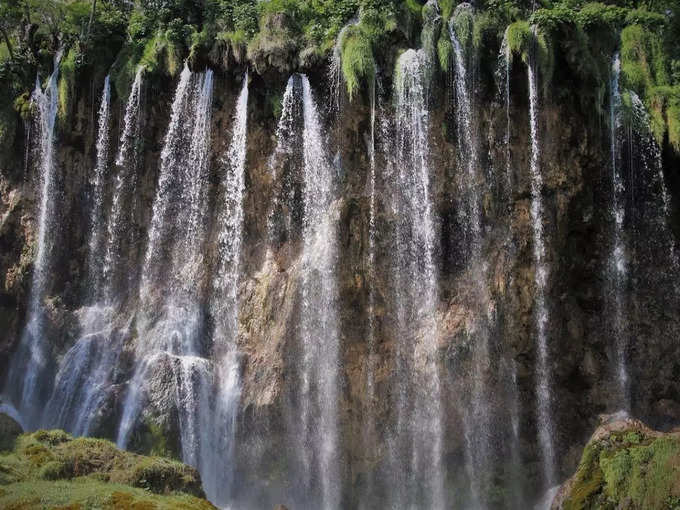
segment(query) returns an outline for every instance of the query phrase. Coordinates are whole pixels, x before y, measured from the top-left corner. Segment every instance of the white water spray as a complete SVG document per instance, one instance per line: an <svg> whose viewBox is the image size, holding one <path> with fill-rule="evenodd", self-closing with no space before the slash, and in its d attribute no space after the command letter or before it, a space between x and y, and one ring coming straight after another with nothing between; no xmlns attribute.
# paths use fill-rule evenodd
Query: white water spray
<svg viewBox="0 0 680 510"><path fill-rule="evenodd" d="M543 189L543 179L540 164L540 157L538 87L535 63L532 59L527 67L529 90L529 110L531 144L530 148L531 216L533 243L535 295L534 302L534 316L537 344L536 377L537 417L539 443L543 457L544 481L547 486L552 486L554 482L555 455L553 442L554 430L552 415L551 389L547 330L549 318L546 300L546 291L549 275L544 237L544 219L542 193Z"/></svg>

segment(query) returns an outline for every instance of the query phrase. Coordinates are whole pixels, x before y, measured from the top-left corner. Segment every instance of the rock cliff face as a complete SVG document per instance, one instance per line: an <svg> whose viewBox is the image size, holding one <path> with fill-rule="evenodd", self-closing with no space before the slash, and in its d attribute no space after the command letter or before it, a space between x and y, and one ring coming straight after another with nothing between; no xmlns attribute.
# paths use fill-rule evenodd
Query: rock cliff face
<svg viewBox="0 0 680 510"><path fill-rule="evenodd" d="M549 267L546 286L549 394L554 477L545 474L537 396L535 237L532 227L531 139L526 68L516 63L510 75L511 100L508 113L491 85L480 84L473 95L473 140L464 140L456 127L457 102L452 97L453 82L435 74L427 98L427 157L432 211L436 301L429 313L435 329L420 320L400 320L399 266L403 213L393 200L400 192L394 141L399 112L391 92L392 78L384 75L373 112L370 91L322 114L322 129L334 180L329 212L334 221L337 262L332 269L338 296L332 301L337 320L337 446L334 456L340 467L330 485L337 485L339 506L374 508L401 484L427 492L408 473L414 457L404 457L399 435L432 388L404 382L421 374L438 379L443 485L454 508L482 500L487 507L521 508L573 471L598 414L626 407L616 382L616 331L624 331L629 341L624 355L630 383L629 413L661 429L680 423L680 324L677 318L677 270L666 250L675 232L658 226L659 195L654 166L634 151L624 154L628 254L624 328L614 330L606 274L611 241L611 154L608 116L582 106L580 101L541 94L538 112L545 262ZM306 270L304 241L296 233L271 241L270 226L281 175L272 170L280 102L288 77L250 74L242 241L237 285L238 329L235 338L239 385L234 440L221 458L235 469L229 497L261 508L283 502L294 508L310 505L323 474L315 473L309 490L297 479L304 466L294 434L300 422L300 329ZM99 99L78 86L71 118L57 126L54 199L56 215L50 272L43 302L52 373L81 336L89 285L87 263ZM138 166L121 274L132 288L109 320L111 335L102 334L102 343L119 337L123 347L87 434L116 439L135 377L138 348L150 339L139 318L142 307L159 307L171 299L160 282L152 300L145 302L138 291L159 179L159 160L170 121L175 83L142 83ZM2 374L7 374L27 319L40 198L34 159L35 126L26 123L10 154L2 154L0 221L0 313ZM182 383L170 357L146 374L149 395L130 431L128 448L186 456L184 414L176 397L177 387L197 379L197 371ZM215 215L223 198L220 188L234 128L234 110L244 75L236 71L215 75L211 108L206 223L216 232ZM197 287L208 288L219 252L215 233L209 235L200 253L208 269L190 275ZM670 219L674 218L678 158L669 151L663 154L663 168L670 190ZM318 105L332 103L322 66L307 73ZM461 142L475 143L479 170L469 185L462 163ZM472 188L479 206L478 252L471 249L468 206ZM123 128L125 98L113 98L111 131L114 142ZM207 290L199 298L205 331L213 327ZM283 209L293 218L305 202L299 188ZM113 164L107 175L107 207L111 204L116 179ZM404 344L415 349L406 371L400 364ZM428 334L436 339L435 350L418 352ZM40 399L47 403L54 384L41 389ZM413 439L429 432L416 426L409 433ZM226 429L216 426L210 433L220 437ZM205 351L214 352L209 334ZM643 145L633 133L630 144Z"/></svg>

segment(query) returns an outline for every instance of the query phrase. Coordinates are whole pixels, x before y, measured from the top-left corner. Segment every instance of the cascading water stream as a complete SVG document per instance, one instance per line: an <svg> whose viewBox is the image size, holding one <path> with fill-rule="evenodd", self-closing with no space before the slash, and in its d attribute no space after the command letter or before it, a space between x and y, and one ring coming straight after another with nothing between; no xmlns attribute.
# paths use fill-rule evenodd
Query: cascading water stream
<svg viewBox="0 0 680 510"><path fill-rule="evenodd" d="M140 118L141 88L144 68L139 66L129 93L124 116L118 151L115 162L117 170L111 204L106 227L106 242L102 273L104 284L103 299L106 304L110 304L115 298L116 269L120 266L121 258L120 247L124 240L125 234L125 226L132 218L126 211L130 204L135 187L137 155L137 141L139 136Z"/></svg>
<svg viewBox="0 0 680 510"><path fill-rule="evenodd" d="M666 244L665 248L672 274L677 275L680 270L680 263L674 238L670 228L671 199L664 176L661 150L651 131L649 115L642 101L636 93L628 90L631 106L631 128L637 139L639 144L637 148L642 164L642 170L649 174L649 186L656 188L650 191L653 195L651 204L652 210L648 211L648 215L652 221L653 228L657 230L661 242ZM676 280L673 284L675 293L680 291ZM633 144L633 136L631 135L631 144Z"/></svg>
<svg viewBox="0 0 680 510"><path fill-rule="evenodd" d="M456 114L456 123L458 139L458 149L460 153L461 166L464 172L462 194L465 198L465 207L463 212L465 215L470 256L479 255L481 238L480 196L477 190L479 177L478 173L479 163L476 136L474 129L472 103L470 96L467 74L465 53L456 35L455 25L452 18L448 27L454 54L454 76L457 107Z"/></svg>
<svg viewBox="0 0 680 510"><path fill-rule="evenodd" d="M493 470L490 464L491 444L491 421L485 377L490 368L489 345L489 328L485 321L485 308L489 300L485 284L487 268L482 253L481 205L480 181L483 177L479 161L477 135L474 129L473 102L466 64L466 53L456 35L456 26L453 18L448 25L454 56L454 82L457 109L455 113L462 187L461 196L465 198L462 210L465 222L466 235L465 252L469 265L472 282L472 304L475 308L475 320L468 332L469 340L472 344L472 363L471 376L472 384L469 407L464 418L467 468L471 492L472 505L477 508L483 507L481 492L486 479Z"/></svg>
<svg viewBox="0 0 680 510"><path fill-rule="evenodd" d="M54 58L54 69L44 93L37 77L35 90L32 95L32 101L36 106L40 137L38 151L39 201L37 251L34 262L28 309L28 321L22 333L18 348L13 358L5 384L5 390L21 415L23 423L29 428L36 428L39 424L47 381L52 377L49 355L49 341L44 328L44 312L43 301L46 296L50 267L50 255L54 246L56 226L54 220L57 213L55 199L55 135L54 131L58 107L58 83L59 67L62 54L61 49Z"/></svg>
<svg viewBox="0 0 680 510"><path fill-rule="evenodd" d="M370 171L369 176L369 208L368 255L367 259L369 284L368 293L368 308L367 312L368 322L368 333L366 375L367 401L369 405L365 435L366 447L370 446L370 437L374 436L375 422L372 408L376 394L375 389L375 359L377 355L376 351L375 296L376 275L375 266L376 234L376 148L375 132L376 110L376 80L374 76L371 85L370 108L370 125L369 158Z"/></svg>
<svg viewBox="0 0 680 510"><path fill-rule="evenodd" d="M201 255L206 234L205 199L210 143L209 130L212 101L212 70L193 75L185 64L176 90L170 121L161 154L160 170L139 294L141 306L138 328L142 340L136 343L136 368L125 399L117 440L119 447L127 446L130 434L146 401L151 398L146 382L159 370L172 374L179 424L183 461L199 468L209 449L204 442L211 436L202 432L209 430L213 368L205 355L201 340L203 319L201 309L203 264ZM167 294L170 298L159 303L159 298ZM192 244L185 243L188 237Z"/></svg>
<svg viewBox="0 0 680 510"><path fill-rule="evenodd" d="M93 202L90 221L90 237L88 245L88 272L94 295L94 300L99 300L102 283L102 277L100 261L102 257L102 244L105 233L101 227L105 224L104 219L104 208L107 172L109 164L110 126L110 78L108 74L105 79L98 116L98 129L96 147L97 152L92 185L93 189Z"/></svg>
<svg viewBox="0 0 680 510"><path fill-rule="evenodd" d="M303 267L302 294L301 341L303 349L302 371L303 393L307 395L302 408L303 435L306 444L312 445L316 458L307 475L311 479L314 473L320 473L321 507L328 509L338 508L340 501L340 475L338 453L338 382L339 344L336 277L334 272L337 265L337 244L335 227L339 211L333 205L334 174L324 149L324 141L318 111L307 76L301 75L304 128L303 141L304 179L303 245L302 261Z"/></svg>
<svg viewBox="0 0 680 510"><path fill-rule="evenodd" d="M269 166L276 188L273 199L273 203L268 216L268 236L270 244L279 245L297 234L293 226L298 227L300 221L298 209L291 204L298 203L301 199L300 190L297 182L303 162L298 150L302 143L302 131L297 129L302 113L301 95L297 90L296 75L292 75L288 80L282 101L282 112L277 126L276 135L277 145L269 161Z"/></svg>
<svg viewBox="0 0 680 510"><path fill-rule="evenodd" d="M248 101L248 76L246 73L233 118L232 138L224 162L225 173L222 184L222 200L218 215L217 224L219 230L217 238L218 254L217 268L212 284L212 312L215 322L213 337L213 356L215 360L216 392L211 436L216 440L212 447L206 452L206 458L201 468L202 477L206 493L215 504L226 505L229 501L233 483L233 464L237 410L241 392L241 386L236 338L238 333L238 290L240 271L240 258L243 239L243 198L245 190L245 177Z"/></svg>
<svg viewBox="0 0 680 510"><path fill-rule="evenodd" d="M506 29L502 41L498 59L498 69L496 73L500 83L499 92L505 107L506 126L504 138L505 156L506 186L506 194L509 200L511 196L513 183L512 178L512 164L510 148L511 126L511 116L510 112L511 106L510 83L510 73L512 62L512 53L508 41L508 30Z"/></svg>
<svg viewBox="0 0 680 510"><path fill-rule="evenodd" d="M95 168L94 193L88 270L94 283L91 298L95 300L92 305L81 310L78 317L81 328L81 337L65 354L55 379L54 389L45 410L43 422L50 427L61 427L76 435L88 435L95 424L98 412L109 396L122 345L128 329L128 324L117 325L114 315L117 310L115 304L120 298L116 293L115 271L119 271L121 243L125 240L125 232L132 219L125 211L132 201L136 168L136 140L139 134L139 114L143 68L138 67L127 102L116 162L117 171L108 218L104 218L103 212L106 177L109 159L110 85L107 75L103 91L98 120L97 159ZM97 265L103 254L103 266ZM102 267L98 273L96 267Z"/></svg>
<svg viewBox="0 0 680 510"><path fill-rule="evenodd" d="M544 219L542 194L543 190L543 180L540 163L540 157L538 88L535 61L532 57L527 67L529 92L529 114L531 143L530 148L530 172L531 204L530 208L532 228L533 245L535 294L534 301L534 316L537 346L536 377L537 419L539 442L543 458L543 474L545 486L550 487L554 484L555 453L553 444L554 430L552 417L551 386L549 367L549 355L547 326L549 319L546 298L546 291L549 275L549 269L546 259L546 250L544 236Z"/></svg>
<svg viewBox="0 0 680 510"><path fill-rule="evenodd" d="M46 406L43 418L45 426L62 428L76 435L88 435L94 416L108 394L107 390L111 383L111 375L116 366L120 349L120 335L115 334L112 327L111 307L106 306L109 296L102 274L97 268L102 255L105 230L103 210L105 198L106 177L109 161L110 85L108 75L105 80L99 112L96 161L94 175L88 260L88 272L91 285L87 298L92 303L79 311L80 338L65 354L55 378L54 389Z"/></svg>
<svg viewBox="0 0 680 510"><path fill-rule="evenodd" d="M610 317L612 334L615 340L616 376L620 399L619 406L626 411L630 410L629 382L626 355L628 344L628 336L627 329L624 325L625 299L624 292L627 279L627 251L624 239L625 201L625 189L623 180L619 137L619 133L622 126L621 115L621 97L619 88L620 66L619 53L613 57L610 79L610 120L611 194L610 214L612 219L611 238L611 245L606 275L607 283L606 294L611 313Z"/></svg>
<svg viewBox="0 0 680 510"><path fill-rule="evenodd" d="M298 481L295 491L300 505L329 509L339 508L341 483L340 468L338 399L339 373L339 328L337 312L338 293L335 270L338 264L336 230L339 211L334 201L335 173L329 161L320 118L308 79L305 75L295 74L289 78L283 98L283 108L277 129L277 146L269 162L275 185L272 207L269 217L269 231L270 249L277 250L286 241L299 239L301 246L299 273L300 316L297 334L297 352L291 368L296 385L286 422L291 444L295 445L292 454L297 462Z"/></svg>
<svg viewBox="0 0 680 510"><path fill-rule="evenodd" d="M436 234L432 203L429 160L429 114L427 102L427 66L433 64L425 51L409 49L398 59L395 83L395 122L394 173L393 210L397 220L395 236L395 293L399 334L396 350L396 366L394 379L396 424L389 442L390 482L390 505L395 508L445 508L442 450L443 437L440 378L437 351L437 331L434 317L437 303L437 273L434 261Z"/></svg>

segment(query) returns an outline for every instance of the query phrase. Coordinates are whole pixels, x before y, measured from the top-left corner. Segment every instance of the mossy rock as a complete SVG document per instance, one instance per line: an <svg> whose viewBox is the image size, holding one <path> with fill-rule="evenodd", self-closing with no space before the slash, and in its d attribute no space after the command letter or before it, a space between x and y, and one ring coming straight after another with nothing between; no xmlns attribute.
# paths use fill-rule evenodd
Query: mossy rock
<svg viewBox="0 0 680 510"><path fill-rule="evenodd" d="M114 444L106 440L90 438L75 438L59 430L41 430L31 434L18 435L13 428L10 435L14 435L13 447L0 454L0 508L128 508L133 509L152 508L215 508L205 498L198 472L193 468L171 459L138 455L118 449Z"/></svg>
<svg viewBox="0 0 680 510"><path fill-rule="evenodd" d="M16 440L22 433L23 431L20 425L12 418L6 414L0 412L0 452L5 451L10 451L14 449Z"/></svg>
<svg viewBox="0 0 680 510"><path fill-rule="evenodd" d="M661 508L675 509L680 507L680 433L662 433L651 430L637 420L626 419L610 423L599 427L585 448L577 471L573 477L563 485L553 505L553 509L572 510L586 510L623 508L634 510Z"/></svg>
<svg viewBox="0 0 680 510"><path fill-rule="evenodd" d="M299 48L298 35L293 22L285 12L267 13L260 22L260 31L248 46L247 54L249 59L253 64L258 73L262 74L271 68L283 73L289 73L297 67L297 55Z"/></svg>

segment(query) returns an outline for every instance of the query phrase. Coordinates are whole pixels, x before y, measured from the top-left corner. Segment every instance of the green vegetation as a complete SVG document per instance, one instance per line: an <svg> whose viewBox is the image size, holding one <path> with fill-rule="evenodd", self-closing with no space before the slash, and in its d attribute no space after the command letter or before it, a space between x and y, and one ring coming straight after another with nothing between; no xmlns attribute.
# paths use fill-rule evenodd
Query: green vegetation
<svg viewBox="0 0 680 510"><path fill-rule="evenodd" d="M644 429L633 428L628 430L614 432L587 445L565 500L563 508L566 510L615 508L623 504L632 509L663 508L677 508L670 503L680 501L680 438L677 434L659 435Z"/></svg>
<svg viewBox="0 0 680 510"><path fill-rule="evenodd" d="M373 56L372 47L370 38L362 30L361 26L352 26L347 29L341 42L342 70L350 100L363 81L370 82L375 75L376 65Z"/></svg>
<svg viewBox="0 0 680 510"><path fill-rule="evenodd" d="M643 100L650 114L652 133L661 145L667 132L670 144L680 152L680 142L678 134L678 125L680 125L680 82L673 72L678 60L671 60L665 46L662 34L640 24L635 24L625 27L621 33L621 55L622 75L625 87L635 91Z"/></svg>
<svg viewBox="0 0 680 510"><path fill-rule="evenodd" d="M553 49L546 34L539 28L534 25L530 25L529 21L519 21L508 26L506 34L508 47L510 51L511 56L518 55L524 63L528 65L531 59L535 58L541 73L543 82L546 84L550 83L554 67L554 58Z"/></svg>
<svg viewBox="0 0 680 510"><path fill-rule="evenodd" d="M282 75L321 64L330 56L340 35L341 68L350 99L373 81L376 72L392 69L399 51L420 46L439 58L439 71L448 72L453 53L447 27L451 21L465 51L475 50L481 79L492 82L494 61L505 33L512 53L525 63L535 57L544 91L559 100L580 102L584 109L605 108L611 55L620 49L623 69L623 87L635 90L648 108L657 140L680 150L680 89L680 3L673 0L609 0L605 3L576 0L544 0L532 13L530 3L517 0L482 0L464 9L452 0L440 0L438 4L417 0L210 0L199 2L187 0L8 0L0 4L0 85L8 92L0 107L0 144L4 149L13 145L18 111L23 115L30 113L21 98L32 89L36 74L44 78L52 72L53 57L60 48L64 52L59 90L59 117L63 126L83 91L75 83L100 83L107 72L111 74L117 96L125 97L138 66L144 66L148 80L164 83L180 71L185 60L193 68L227 69L235 65L249 65L262 75L273 71ZM353 17L358 22L341 31Z"/></svg>
<svg viewBox="0 0 680 510"><path fill-rule="evenodd" d="M110 441L88 438L74 438L62 431L56 430L20 435L9 419L0 414L0 508L39 508L67 505L71 508L81 508L210 509L215 508L204 499L199 476L196 470L178 462L160 457L146 457L119 450Z"/></svg>

